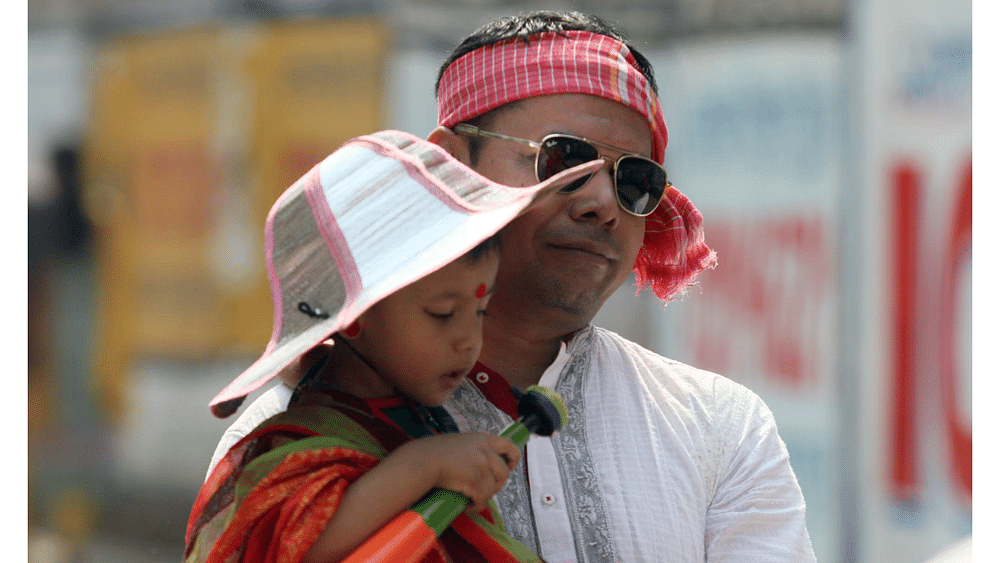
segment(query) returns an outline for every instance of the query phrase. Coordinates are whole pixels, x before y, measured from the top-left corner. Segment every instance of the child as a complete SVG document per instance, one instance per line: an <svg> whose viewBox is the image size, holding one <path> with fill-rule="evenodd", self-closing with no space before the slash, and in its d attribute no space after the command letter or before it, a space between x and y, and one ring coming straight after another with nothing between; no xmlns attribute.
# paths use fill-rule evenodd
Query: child
<svg viewBox="0 0 1000 563"><path fill-rule="evenodd" d="M441 406L477 360L482 342L482 316L491 293L499 264L499 230L538 198L601 166L601 161L578 166L531 188L510 188L493 183L455 160L441 148L401 132L386 131L350 140L287 190L273 206L266 223L266 254L275 312L274 332L263 356L211 401L216 416L231 415L246 396L308 350L332 336L336 343L327 357L314 365L299 383L286 411L260 423L250 434L231 447L206 480L192 510L187 533L185 562L328 562L341 560L383 525L435 487L460 492L471 500L471 507L441 537L427 561L539 561L538 557L506 535L491 500L521 456L506 437L459 433Z"/></svg>

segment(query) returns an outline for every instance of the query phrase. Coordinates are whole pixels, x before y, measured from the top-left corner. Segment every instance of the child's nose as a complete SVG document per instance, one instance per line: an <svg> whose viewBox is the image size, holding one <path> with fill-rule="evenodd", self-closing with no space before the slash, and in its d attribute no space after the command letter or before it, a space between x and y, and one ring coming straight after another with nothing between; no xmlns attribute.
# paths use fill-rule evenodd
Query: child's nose
<svg viewBox="0 0 1000 563"><path fill-rule="evenodd" d="M460 332L456 337L454 345L457 352L477 356L482 345L482 326L476 326Z"/></svg>

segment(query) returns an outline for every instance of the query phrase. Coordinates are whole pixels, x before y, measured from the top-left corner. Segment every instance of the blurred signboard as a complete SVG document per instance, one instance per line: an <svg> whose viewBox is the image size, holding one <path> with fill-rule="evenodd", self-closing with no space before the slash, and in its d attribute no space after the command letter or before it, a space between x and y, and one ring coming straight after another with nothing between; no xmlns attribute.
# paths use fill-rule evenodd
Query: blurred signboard
<svg viewBox="0 0 1000 563"><path fill-rule="evenodd" d="M348 138L381 128L386 33L381 19L368 17L325 20L282 21L260 25L214 26L123 38L107 45L100 54L95 90L93 118L88 133L86 169L89 211L99 226L98 259L102 290L98 324L97 379L107 408L121 411L122 379L140 359L193 360L260 354L271 332L272 312L263 252L263 226L269 207L284 189Z"/></svg>
<svg viewBox="0 0 1000 563"><path fill-rule="evenodd" d="M261 183L266 187L263 195L268 208L282 191L345 141L355 136L373 132L383 124L385 65L388 31L374 19L339 21L334 28L325 23L281 23L262 30L263 45L251 60L251 72L256 80L253 99L255 132L254 163L258 167Z"/></svg>
<svg viewBox="0 0 1000 563"><path fill-rule="evenodd" d="M836 363L838 202L842 142L839 91L843 48L836 35L814 33L734 36L688 41L655 58L670 136L665 165L672 182L693 201L705 217L706 242L719 253L719 266L701 275L699 285L689 290L688 296L651 315L655 348L667 356L724 375L754 390L772 409L806 499L808 527L818 560L833 561L838 558L837 441L839 418Z"/></svg>
<svg viewBox="0 0 1000 563"><path fill-rule="evenodd" d="M849 273L859 276L860 289L853 304L858 312L856 353L865 372L858 377L863 448L859 492L864 535L859 547L864 561L918 561L971 533L972 457L971 390L972 146L972 4L942 0L872 0L858 5L857 41L851 54L857 73L852 92L860 123L850 161L857 165L858 187L846 195L855 201L863 244L848 260Z"/></svg>

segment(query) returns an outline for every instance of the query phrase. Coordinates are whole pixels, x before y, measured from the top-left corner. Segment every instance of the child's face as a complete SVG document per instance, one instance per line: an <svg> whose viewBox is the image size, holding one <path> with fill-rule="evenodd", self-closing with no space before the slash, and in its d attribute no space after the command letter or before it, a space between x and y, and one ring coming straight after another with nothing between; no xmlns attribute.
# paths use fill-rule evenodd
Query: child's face
<svg viewBox="0 0 1000 563"><path fill-rule="evenodd" d="M488 251L473 262L464 256L439 270L397 291L374 305L358 319L363 329L355 345L379 371L378 376L368 386L374 398L398 392L423 405L434 406L441 405L459 385L478 358L482 345L482 321L487 303L491 295L499 264L499 251Z"/></svg>

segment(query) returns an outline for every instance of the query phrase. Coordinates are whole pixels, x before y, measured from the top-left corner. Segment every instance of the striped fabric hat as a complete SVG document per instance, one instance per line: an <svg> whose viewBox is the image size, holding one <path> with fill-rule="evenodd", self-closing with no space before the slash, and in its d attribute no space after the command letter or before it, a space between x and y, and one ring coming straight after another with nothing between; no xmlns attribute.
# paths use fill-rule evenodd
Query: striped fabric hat
<svg viewBox="0 0 1000 563"><path fill-rule="evenodd" d="M248 394L262 386L293 360L342 329L377 301L452 262L504 227L540 197L600 167L603 161L594 161L566 171L530 188L514 188L497 184L473 171L436 145L403 132L384 131L350 140L287 189L270 209L265 226L265 253L274 309L273 334L262 356L209 402L212 413L221 419L234 413Z"/></svg>

